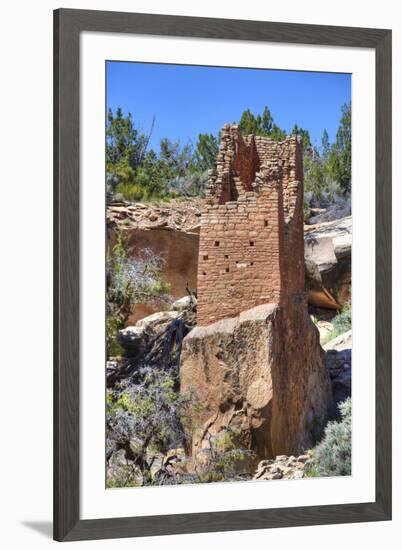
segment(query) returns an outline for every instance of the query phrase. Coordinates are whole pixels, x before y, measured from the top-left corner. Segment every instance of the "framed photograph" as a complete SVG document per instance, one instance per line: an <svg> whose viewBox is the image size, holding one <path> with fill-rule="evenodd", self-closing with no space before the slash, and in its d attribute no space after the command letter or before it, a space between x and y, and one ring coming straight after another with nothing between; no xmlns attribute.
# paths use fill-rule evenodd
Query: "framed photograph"
<svg viewBox="0 0 402 550"><path fill-rule="evenodd" d="M389 520L391 513L391 30L62 9L54 11L54 539L64 541Z"/></svg>

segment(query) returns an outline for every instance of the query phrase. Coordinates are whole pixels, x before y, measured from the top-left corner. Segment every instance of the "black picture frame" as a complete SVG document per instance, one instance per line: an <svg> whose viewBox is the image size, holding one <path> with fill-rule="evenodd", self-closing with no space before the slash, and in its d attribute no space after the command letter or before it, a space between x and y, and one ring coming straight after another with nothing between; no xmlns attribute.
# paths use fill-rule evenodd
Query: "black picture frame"
<svg viewBox="0 0 402 550"><path fill-rule="evenodd" d="M391 422L391 314L392 310L391 279L391 147L392 140L391 113L391 31L382 29L323 26L316 25L238 20L64 9L54 11L54 539L64 541L223 531L391 520L392 487ZM80 219L79 214L79 137L80 121L79 98L79 40L82 31L155 35L338 46L354 48L371 48L375 50L376 77L375 84L376 112L376 355L376 502L282 508L82 520L79 514L79 368L79 309L80 305L79 262Z"/></svg>

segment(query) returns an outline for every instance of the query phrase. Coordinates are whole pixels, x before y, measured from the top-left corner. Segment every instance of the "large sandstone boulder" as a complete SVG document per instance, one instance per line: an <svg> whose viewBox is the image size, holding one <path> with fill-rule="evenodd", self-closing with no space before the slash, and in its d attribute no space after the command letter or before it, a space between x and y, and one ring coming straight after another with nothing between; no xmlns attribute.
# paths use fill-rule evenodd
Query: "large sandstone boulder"
<svg viewBox="0 0 402 550"><path fill-rule="evenodd" d="M135 326L139 328L144 330L150 334L155 334L163 328L169 323L179 317L179 313L176 311L160 311L143 318L137 322Z"/></svg>
<svg viewBox="0 0 402 550"><path fill-rule="evenodd" d="M317 264L312 259L305 259L304 265L305 269L305 286L308 293L308 298L309 304L315 307L336 310L340 310L340 305L327 289L325 287Z"/></svg>
<svg viewBox="0 0 402 550"><path fill-rule="evenodd" d="M304 239L305 243L306 283L309 293L309 302L312 306L336 309L348 302L350 298L351 278L352 221L352 216L340 219L305 227Z"/></svg>
<svg viewBox="0 0 402 550"><path fill-rule="evenodd" d="M196 307L197 303L196 298L193 296L183 296L185 297L179 299L172 303L170 309L173 311L179 311L179 312L193 309Z"/></svg>
<svg viewBox="0 0 402 550"><path fill-rule="evenodd" d="M224 431L235 434L238 446L254 451L259 459L270 458L281 454L296 455L311 447L320 436L332 403L332 394L328 372L326 368L317 330L309 318L305 303L290 303L285 310L276 304L265 304L243 312L237 317L224 319L207 326L197 326L184 338L180 370L181 392L192 404L186 428L191 441L188 450L196 463L202 461L214 438Z"/></svg>
<svg viewBox="0 0 402 550"><path fill-rule="evenodd" d="M145 332L143 327L133 326L130 326L118 331L118 342L122 347L126 356L129 357L136 357L144 352L148 341L148 336Z"/></svg>
<svg viewBox="0 0 402 550"><path fill-rule="evenodd" d="M179 311L161 311L148 316L138 321L135 326L128 326L118 331L118 340L124 351L126 357L135 357L144 353L152 337L153 337L161 331L171 322L179 317Z"/></svg>

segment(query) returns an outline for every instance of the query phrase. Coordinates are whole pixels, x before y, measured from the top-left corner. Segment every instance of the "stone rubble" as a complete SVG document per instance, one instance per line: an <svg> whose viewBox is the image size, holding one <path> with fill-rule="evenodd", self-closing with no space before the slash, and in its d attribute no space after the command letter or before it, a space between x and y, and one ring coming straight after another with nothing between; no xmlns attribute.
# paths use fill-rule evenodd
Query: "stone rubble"
<svg viewBox="0 0 402 550"><path fill-rule="evenodd" d="M198 231L203 202L203 198L188 198L184 200L173 199L168 202L150 203L138 203L122 202L108 203L107 208L106 217L107 225L109 229L113 228L126 230L143 229L143 230L160 229L183 231L187 232Z"/></svg>
<svg viewBox="0 0 402 550"><path fill-rule="evenodd" d="M308 454L303 454L296 457L292 456L282 455L278 456L274 459L267 460L262 460L258 465L257 470L252 480L278 480L282 479L287 480L302 479L304 476L304 469L306 464L310 458Z"/></svg>

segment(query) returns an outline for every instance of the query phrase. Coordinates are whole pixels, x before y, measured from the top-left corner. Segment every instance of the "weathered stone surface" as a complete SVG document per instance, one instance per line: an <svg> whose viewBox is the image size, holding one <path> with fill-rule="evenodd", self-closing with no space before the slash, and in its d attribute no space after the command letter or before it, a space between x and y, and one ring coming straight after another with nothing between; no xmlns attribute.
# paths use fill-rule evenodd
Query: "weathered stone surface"
<svg viewBox="0 0 402 550"><path fill-rule="evenodd" d="M325 351L333 350L340 351L350 349L352 348L352 330L348 330L325 344L323 347Z"/></svg>
<svg viewBox="0 0 402 550"><path fill-rule="evenodd" d="M350 216L330 222L325 222L317 225L305 226L305 257L313 259L322 271L336 263L339 258L350 255L352 243L352 218Z"/></svg>
<svg viewBox="0 0 402 550"><path fill-rule="evenodd" d="M352 223L351 216L340 219L311 226L305 226L305 257L308 276L306 280L309 291L309 301L313 306L334 308L334 302L342 306L350 300L351 274ZM314 270L314 264L318 268L319 278Z"/></svg>
<svg viewBox="0 0 402 550"><path fill-rule="evenodd" d="M128 326L118 331L118 340L123 349L127 357L134 357L144 353L150 340L150 338L154 336L172 321L179 317L179 311L161 311L148 316L138 321L135 326Z"/></svg>
<svg viewBox="0 0 402 550"><path fill-rule="evenodd" d="M142 477L140 471L135 465L133 461L127 458L125 449L120 449L120 450L113 452L107 462L107 479L109 487L117 487L140 486L142 482Z"/></svg>
<svg viewBox="0 0 402 550"><path fill-rule="evenodd" d="M200 214L203 203L203 199L199 198L188 198L185 200L172 200L167 203L165 202L144 204L138 202L132 203L124 201L109 203L107 206L107 224L109 229L116 228L120 230L155 230L159 229L180 231L187 232L197 231L199 228Z"/></svg>
<svg viewBox="0 0 402 550"><path fill-rule="evenodd" d="M128 326L118 332L118 340L120 344L124 349L125 353L129 357L134 357L138 355L144 351L147 343L147 335L144 330L144 327Z"/></svg>
<svg viewBox="0 0 402 550"><path fill-rule="evenodd" d="M328 341L328 338L334 328L332 323L328 321L324 320L319 320L315 323L320 335L320 343L322 344Z"/></svg>
<svg viewBox="0 0 402 550"><path fill-rule="evenodd" d="M179 299L172 303L171 308L171 310L177 311L181 311L194 308L196 305L196 299L192 296L183 296L185 297Z"/></svg>
<svg viewBox="0 0 402 550"><path fill-rule="evenodd" d="M338 310L340 309L340 305L325 287L322 280L322 277L317 264L312 259L305 259L305 282L308 293L308 298L309 304L315 307Z"/></svg>
<svg viewBox="0 0 402 550"><path fill-rule="evenodd" d="M330 374L335 404L342 402L347 398L351 396L351 392L352 344L352 331L350 330L340 335L323 346L326 353L326 363Z"/></svg>
<svg viewBox="0 0 402 550"><path fill-rule="evenodd" d="M300 479L304 478L304 470L306 462L309 460L309 456L304 454L297 457L282 455L270 460L262 460L258 465L257 470L253 478L255 480L259 480Z"/></svg>
<svg viewBox="0 0 402 550"><path fill-rule="evenodd" d="M179 311L160 311L148 316L143 318L136 323L136 328L142 329L148 332L155 332L161 329L165 325L172 321L172 320L177 319L179 315Z"/></svg>
<svg viewBox="0 0 402 550"><path fill-rule="evenodd" d="M319 344L319 333L309 318L304 303L290 303L286 310L275 304L265 304L240 313L238 317L224 319L207 326L199 326L192 330L184 340L181 361L181 390L183 395L191 396L196 405L189 418L187 429L192 441L190 452L197 462L197 457L208 444L208 439L228 428L238 435L242 448L254 450L260 459L282 454L297 454L312 446L320 434L333 400L328 372L323 362L323 352Z"/></svg>

